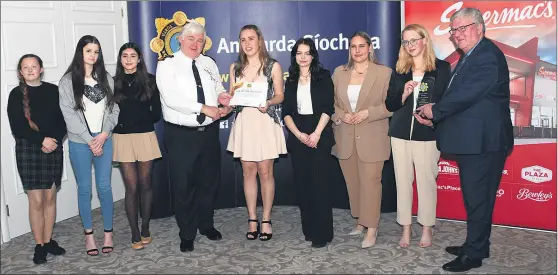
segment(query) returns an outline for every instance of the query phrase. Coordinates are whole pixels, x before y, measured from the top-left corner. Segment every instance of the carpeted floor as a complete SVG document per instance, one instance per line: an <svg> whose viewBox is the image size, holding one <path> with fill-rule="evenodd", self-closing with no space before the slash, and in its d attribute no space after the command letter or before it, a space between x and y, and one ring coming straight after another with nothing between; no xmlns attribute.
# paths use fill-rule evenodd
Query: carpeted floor
<svg viewBox="0 0 558 275"><path fill-rule="evenodd" d="M382 214L377 243L373 248L360 249L361 237L346 235L354 225L348 210L334 209L335 238L326 248L312 249L309 242L305 242L301 230L298 207L276 206L272 212L274 238L267 242L246 240L244 234L247 229L245 208L217 210L215 214L215 226L224 235L223 241L211 241L198 234L193 252L183 253L179 251L178 229L174 217L153 220L150 227L155 241L143 250L135 251L130 248L130 232L123 208L123 200L115 203L115 252L92 257L85 254L84 238L79 216L56 224L54 237L67 251L66 255L56 257L49 255L47 264L36 266L32 261L34 242L31 234L20 236L1 246L1 273L75 273L138 273L142 274L173 273L219 274L228 273L326 273L330 274L385 273L445 273L440 266L455 258L444 251L444 246L461 244L464 240L466 225L460 222L438 221L434 233L434 246L424 249L416 246L422 229L417 225L413 226L413 242L410 248L404 249L398 246L400 228L395 221L395 213ZM556 274L557 245L555 233L540 232L517 229L494 227L492 233L491 258L484 260L481 268L473 269L468 273L535 274ZM102 228L100 212L98 208L94 213L95 234L98 245L102 245Z"/></svg>

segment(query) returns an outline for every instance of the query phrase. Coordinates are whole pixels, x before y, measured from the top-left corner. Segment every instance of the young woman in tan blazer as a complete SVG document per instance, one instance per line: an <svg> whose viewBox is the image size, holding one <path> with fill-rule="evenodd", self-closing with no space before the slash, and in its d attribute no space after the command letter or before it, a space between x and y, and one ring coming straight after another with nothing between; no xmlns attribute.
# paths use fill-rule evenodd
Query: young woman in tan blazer
<svg viewBox="0 0 558 275"><path fill-rule="evenodd" d="M347 64L337 67L333 74L335 111L332 117L336 144L332 151L339 159L343 174L347 185L352 216L357 218L357 225L348 235L360 235L366 227L368 229L362 243L362 248L367 248L375 245L380 215L381 197L382 188L381 183L381 177L384 161L388 159L390 154L390 141L388 135L388 118L393 114L385 108L385 101L392 71L390 68L378 64L376 60L369 35L364 32L357 32L351 36L349 59Z"/></svg>

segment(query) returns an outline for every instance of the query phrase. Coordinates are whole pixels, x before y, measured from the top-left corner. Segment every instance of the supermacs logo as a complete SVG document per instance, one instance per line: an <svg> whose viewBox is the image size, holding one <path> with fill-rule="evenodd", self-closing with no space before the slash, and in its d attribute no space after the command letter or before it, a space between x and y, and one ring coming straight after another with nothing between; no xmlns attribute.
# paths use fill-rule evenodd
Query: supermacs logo
<svg viewBox="0 0 558 275"><path fill-rule="evenodd" d="M171 56L180 49L177 37L185 24L190 22L195 21L205 26L205 17L200 17L193 19L189 19L183 11L176 11L171 19L159 18L155 18L155 24L157 31L157 36L151 40L150 47L153 52L158 53L158 59L162 60L169 56ZM202 53L204 53L212 47L212 40L206 36L206 39Z"/></svg>

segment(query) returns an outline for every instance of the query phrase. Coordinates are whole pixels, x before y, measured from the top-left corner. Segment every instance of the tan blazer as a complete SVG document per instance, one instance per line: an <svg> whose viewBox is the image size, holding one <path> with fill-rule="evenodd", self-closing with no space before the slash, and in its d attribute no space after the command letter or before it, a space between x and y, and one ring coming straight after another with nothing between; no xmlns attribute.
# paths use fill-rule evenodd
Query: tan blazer
<svg viewBox="0 0 558 275"><path fill-rule="evenodd" d="M332 117L336 145L332 148L332 154L336 155L339 159L348 159L352 154L356 142L357 153L360 160L364 162L375 162L389 160L390 152L390 141L387 133L389 125L388 119L393 113L387 110L385 104L388 89L392 71L390 68L370 62L368 69L359 94L356 107L355 112L366 109L368 109L369 115L368 119L357 125L350 125L340 121L344 114L352 111L347 93L350 77L350 70L345 70L343 65L336 68L333 75L334 91L334 102L335 112Z"/></svg>

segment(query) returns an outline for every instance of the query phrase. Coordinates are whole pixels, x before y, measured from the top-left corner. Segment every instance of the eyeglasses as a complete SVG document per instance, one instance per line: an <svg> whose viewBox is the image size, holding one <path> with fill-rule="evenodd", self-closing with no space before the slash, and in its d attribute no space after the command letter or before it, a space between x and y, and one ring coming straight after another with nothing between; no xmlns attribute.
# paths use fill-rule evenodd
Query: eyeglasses
<svg viewBox="0 0 558 275"><path fill-rule="evenodd" d="M416 43L420 40L424 38L423 36L422 38L416 39L406 40L402 40L401 43L403 47L408 47L409 45L412 46L416 45Z"/></svg>
<svg viewBox="0 0 558 275"><path fill-rule="evenodd" d="M476 22L473 22L473 23L466 25L455 28L449 30L449 33L452 35L456 34L457 31L460 31L458 32L463 33L469 25L470 26L476 24Z"/></svg>

